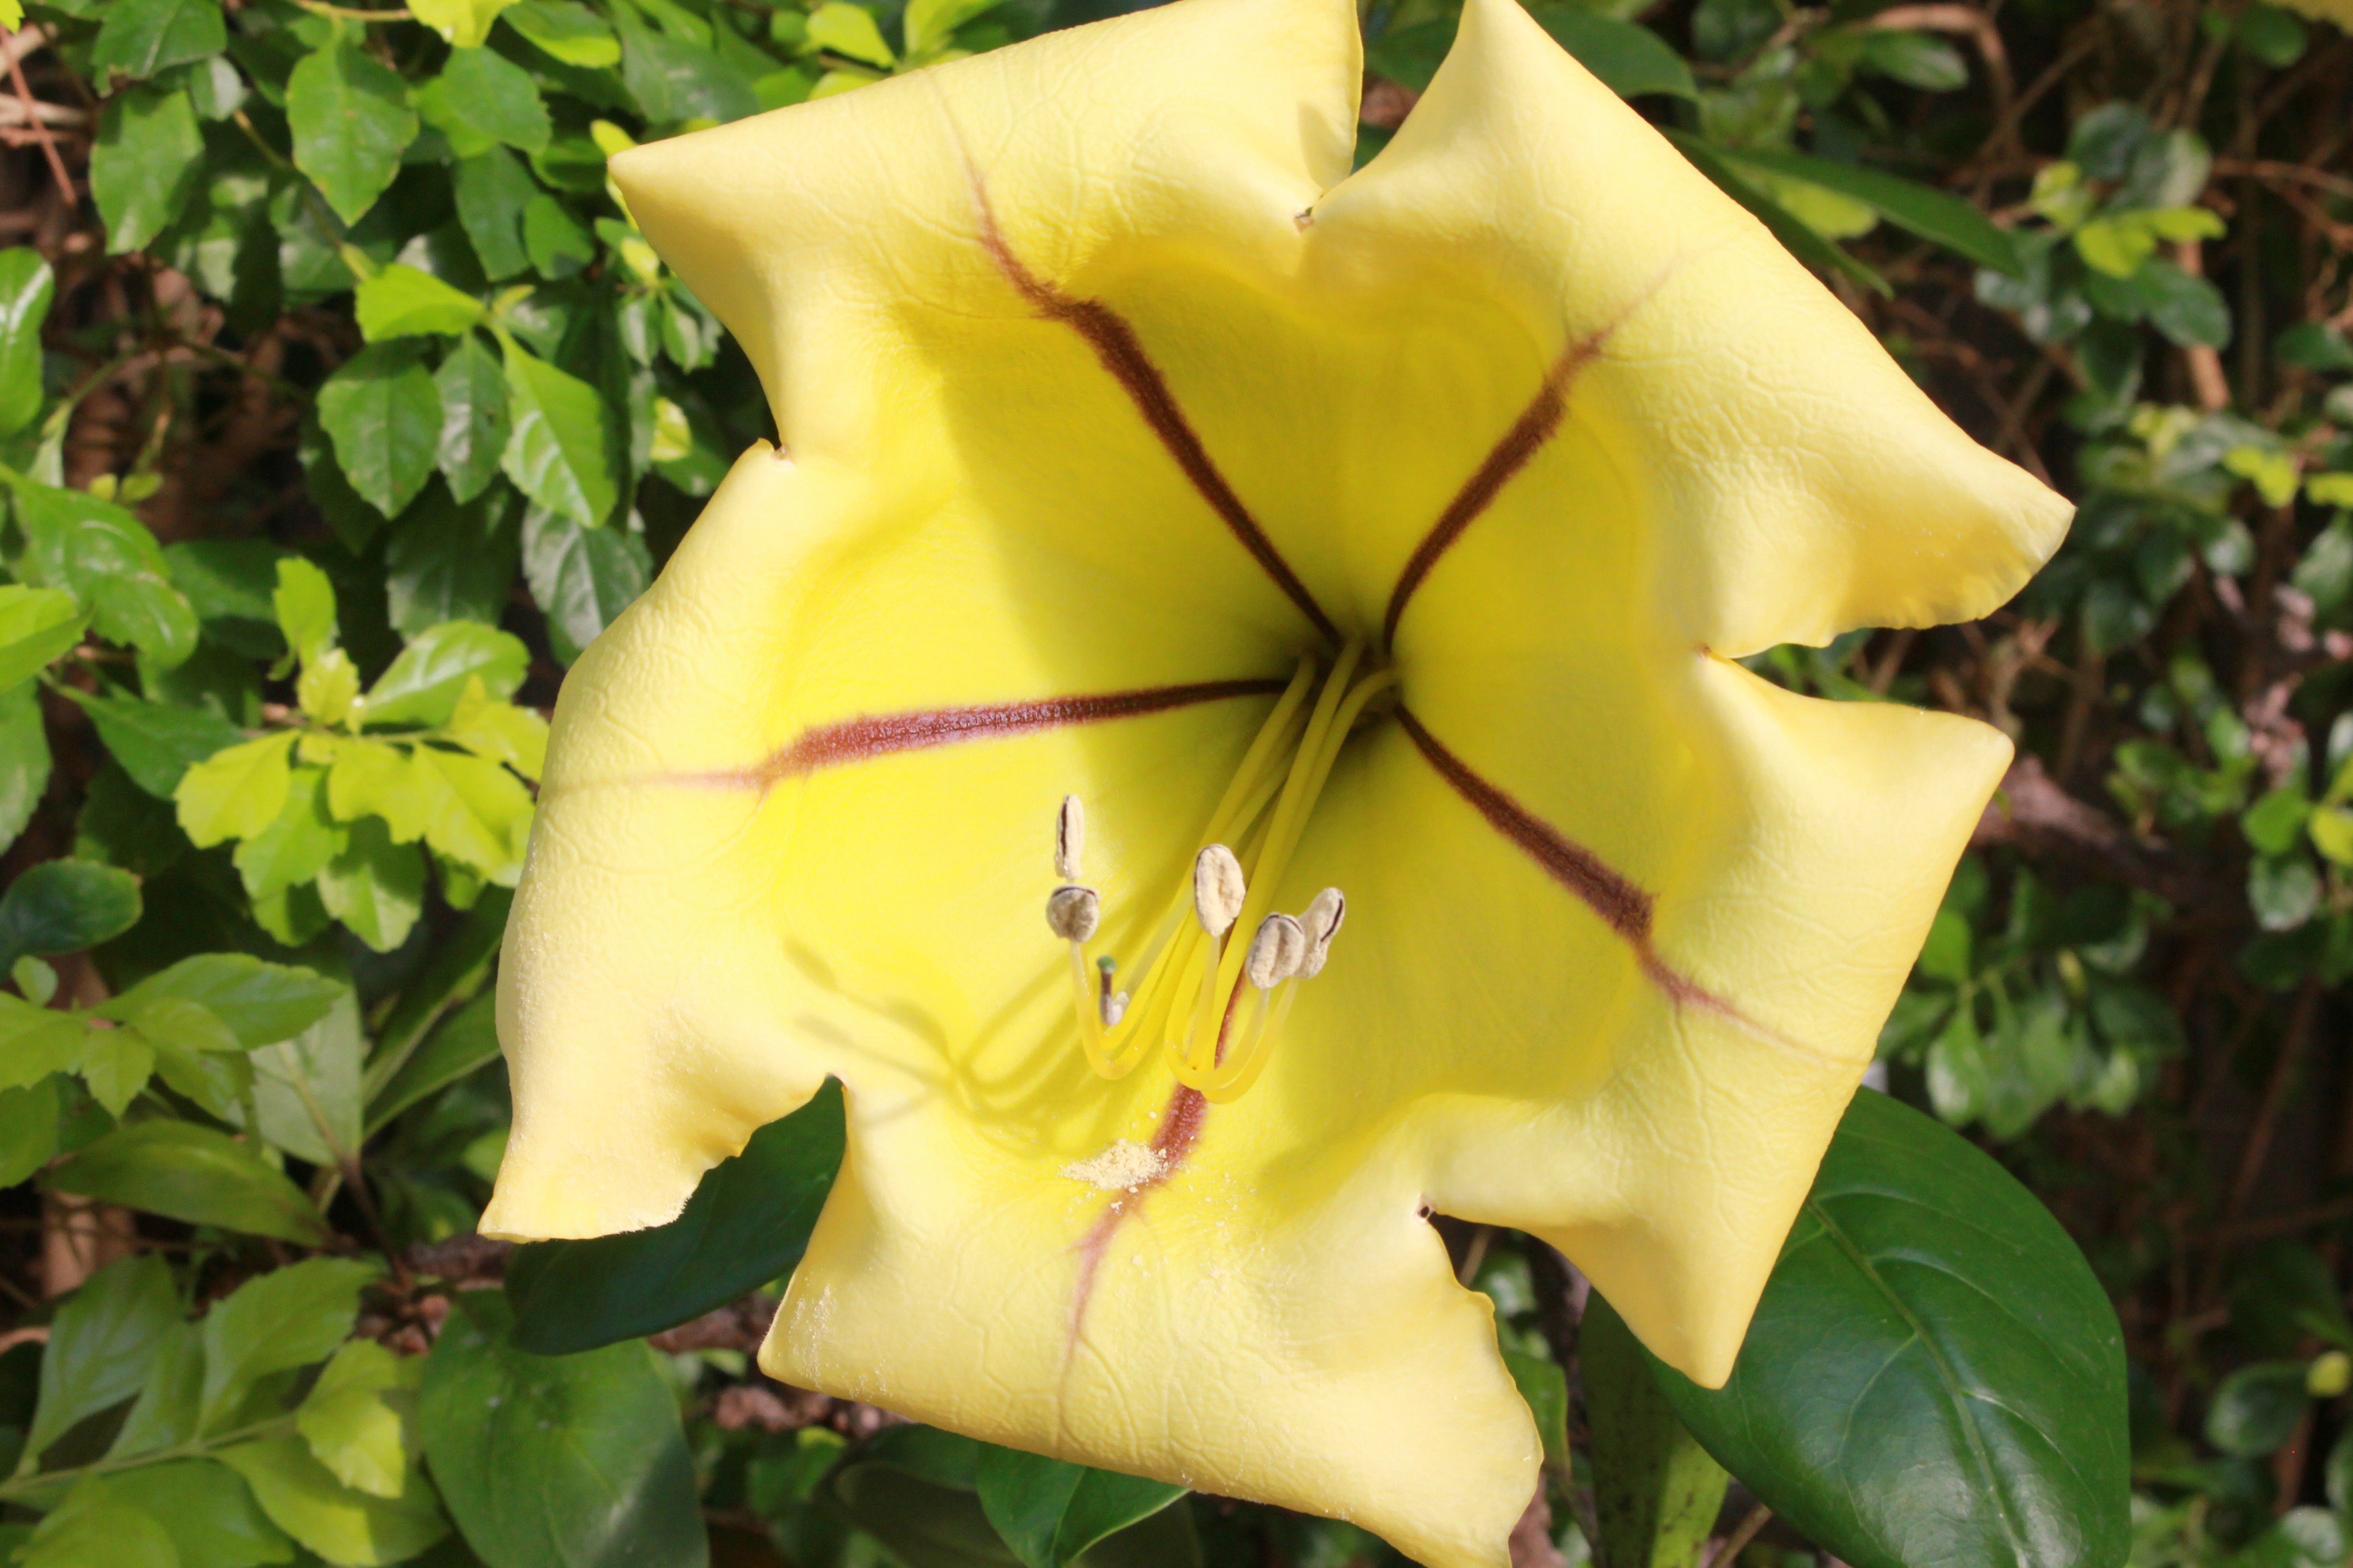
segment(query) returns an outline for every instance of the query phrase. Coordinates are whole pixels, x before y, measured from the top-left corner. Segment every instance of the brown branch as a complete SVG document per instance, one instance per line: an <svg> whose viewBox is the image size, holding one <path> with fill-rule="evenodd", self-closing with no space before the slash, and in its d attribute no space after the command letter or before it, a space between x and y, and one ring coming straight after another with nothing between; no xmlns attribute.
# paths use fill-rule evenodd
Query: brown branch
<svg viewBox="0 0 2353 1568"><path fill-rule="evenodd" d="M2050 778L2038 757L2028 755L2014 763L1973 833L1972 847L2011 847L2030 855L2070 861L2094 874L2116 879L2167 900L2200 923L2236 923L2239 903L2232 891L2171 850L2137 839L2107 814L2071 795Z"/></svg>

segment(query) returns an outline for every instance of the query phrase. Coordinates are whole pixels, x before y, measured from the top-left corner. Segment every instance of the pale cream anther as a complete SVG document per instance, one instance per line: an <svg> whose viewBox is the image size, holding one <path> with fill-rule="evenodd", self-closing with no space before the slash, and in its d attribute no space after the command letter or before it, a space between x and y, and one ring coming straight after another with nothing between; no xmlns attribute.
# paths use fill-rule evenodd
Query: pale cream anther
<svg viewBox="0 0 2353 1568"><path fill-rule="evenodd" d="M1243 973L1250 985L1261 991L1269 990L1298 973L1308 950L1308 938L1297 919L1279 913L1267 916L1257 928L1244 960Z"/></svg>
<svg viewBox="0 0 2353 1568"><path fill-rule="evenodd" d="M1057 874L1067 882L1073 882L1081 876L1085 828L1084 809L1081 798L1073 794L1063 798L1058 812L1055 834L1054 863Z"/></svg>
<svg viewBox="0 0 2353 1568"><path fill-rule="evenodd" d="M1055 889L1047 900L1047 923L1056 936L1073 942L1083 942L1092 935L1100 921L1100 897L1094 889L1078 885L1065 885Z"/></svg>
<svg viewBox="0 0 2353 1568"><path fill-rule="evenodd" d="M1198 854L1194 868L1193 892L1195 912L1204 931L1212 938L1222 937L1237 920L1245 903L1247 890L1243 870L1232 850L1223 844L1211 844Z"/></svg>
<svg viewBox="0 0 2353 1568"><path fill-rule="evenodd" d="M1327 959L1331 943L1345 921L1346 909L1345 897L1337 888L1326 888L1317 894L1298 919L1307 937L1308 948L1298 973L1301 979L1312 978L1320 973Z"/></svg>

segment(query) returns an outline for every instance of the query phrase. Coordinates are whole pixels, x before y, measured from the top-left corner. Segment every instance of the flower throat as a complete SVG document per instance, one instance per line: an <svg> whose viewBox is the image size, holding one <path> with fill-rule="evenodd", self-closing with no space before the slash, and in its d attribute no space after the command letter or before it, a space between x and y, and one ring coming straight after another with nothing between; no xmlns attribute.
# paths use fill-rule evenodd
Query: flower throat
<svg viewBox="0 0 2353 1568"><path fill-rule="evenodd" d="M1167 1047L1175 1077L1213 1102L1232 1101L1249 1089L1270 1058L1300 982L1320 973L1346 910L1340 889L1325 889L1295 915L1270 907L1344 743L1373 701L1397 685L1391 669L1362 671L1364 644L1351 640L1320 678L1315 659L1306 657L1253 740L1202 834L1187 882L1171 890L1138 958L1124 969L1113 953L1089 952L1103 912L1098 892L1080 883L1085 815L1079 796L1066 796L1056 817L1055 868L1063 882L1047 899L1048 927L1068 942L1078 1035L1089 1065L1103 1079L1122 1079L1144 1060L1156 1041Z"/></svg>

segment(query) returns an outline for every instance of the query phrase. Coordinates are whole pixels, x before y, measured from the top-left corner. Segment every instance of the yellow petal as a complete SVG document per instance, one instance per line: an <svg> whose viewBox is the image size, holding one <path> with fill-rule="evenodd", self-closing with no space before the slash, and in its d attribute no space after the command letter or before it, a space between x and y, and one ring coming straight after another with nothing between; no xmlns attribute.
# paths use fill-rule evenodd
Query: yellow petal
<svg viewBox="0 0 2353 1568"><path fill-rule="evenodd" d="M1685 642L1736 658L1783 641L1820 643L1854 626L1912 626L1977 618L2009 598L2057 544L2072 510L2063 499L1967 438L1899 370L1854 316L1624 104L1555 46L1514 0L1470 0L1456 45L1409 119L1377 159L1315 207L1315 234L1334 271L1420 269L1440 296L1472 291L1515 306L1548 367L1565 372L1567 414L1620 468L1646 546L1631 584ZM1619 515L1582 521L1626 526Z"/></svg>

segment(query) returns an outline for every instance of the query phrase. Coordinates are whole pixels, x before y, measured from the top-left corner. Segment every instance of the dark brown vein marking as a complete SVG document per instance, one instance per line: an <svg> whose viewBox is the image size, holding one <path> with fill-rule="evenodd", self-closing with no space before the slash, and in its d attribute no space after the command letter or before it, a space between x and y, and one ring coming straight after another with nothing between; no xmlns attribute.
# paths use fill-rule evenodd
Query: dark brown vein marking
<svg viewBox="0 0 2353 1568"><path fill-rule="evenodd" d="M1606 863L1591 850L1571 840L1472 770L1432 735L1407 708L1397 709L1398 719L1425 759L1493 827L1536 863L1551 878L1584 902L1631 949L1642 972L1678 1005L1688 1003L1746 1023L1736 1007L1669 966L1656 952L1652 938L1653 901L1651 895Z"/></svg>
<svg viewBox="0 0 2353 1568"><path fill-rule="evenodd" d="M1458 491L1409 559L1393 589L1383 620L1382 647L1390 647L1407 605L1439 559L1491 504L1505 484L1543 447L1556 431L1565 413L1567 389L1577 374L1599 353L1618 322L1613 321L1570 344L1556 361L1528 405Z"/></svg>
<svg viewBox="0 0 2353 1568"><path fill-rule="evenodd" d="M1242 697L1281 693L1290 683L1279 678L1219 680L1114 692L1047 698L1005 704L960 707L854 718L810 729L754 767L723 773L696 775L693 782L766 787L779 781L896 752L1018 735L1052 728L1149 715L1189 705Z"/></svg>
<svg viewBox="0 0 2353 1568"><path fill-rule="evenodd" d="M1101 300L1074 298L1030 271L1011 249L998 227L977 172L971 176L978 210L981 241L1002 273L1041 316L1070 325L1088 344L1103 366L1121 386L1186 477L1265 573L1335 647L1344 640L1334 623L1272 543L1211 458L1131 324Z"/></svg>

